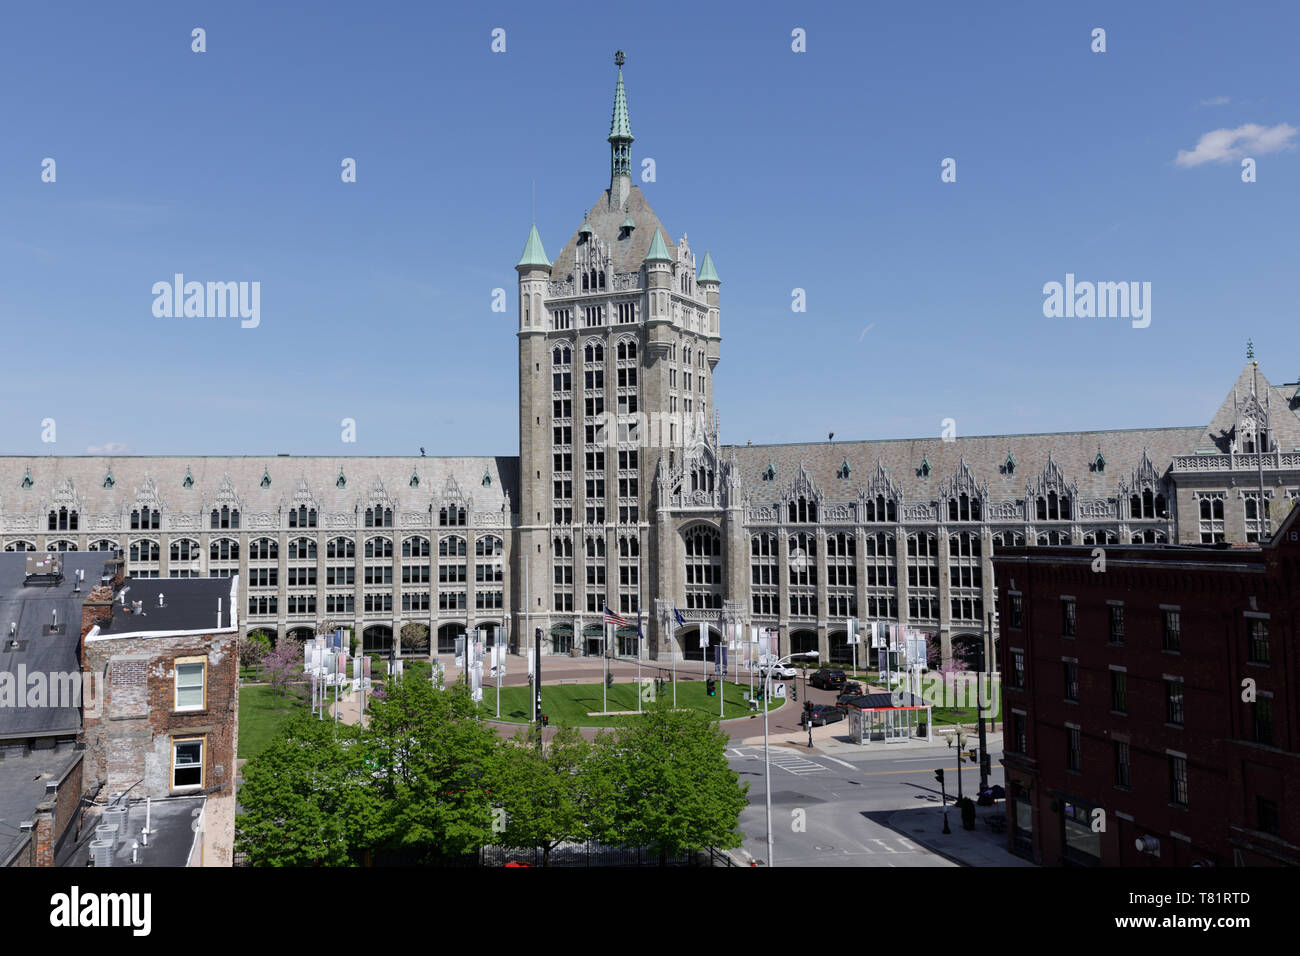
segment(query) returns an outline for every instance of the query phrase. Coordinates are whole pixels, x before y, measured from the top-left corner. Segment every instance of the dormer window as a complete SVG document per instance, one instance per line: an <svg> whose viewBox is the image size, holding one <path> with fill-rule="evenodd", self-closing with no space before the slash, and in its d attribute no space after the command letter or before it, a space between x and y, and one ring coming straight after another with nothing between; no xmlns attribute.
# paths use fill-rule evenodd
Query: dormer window
<svg viewBox="0 0 1300 956"><path fill-rule="evenodd" d="M930 476L931 468L928 458L924 458L917 472L918 476L925 478Z"/></svg>
<svg viewBox="0 0 1300 956"><path fill-rule="evenodd" d="M264 473L260 482L260 486L265 489L271 487L271 479L269 475L269 472L264 469Z"/></svg>
<svg viewBox="0 0 1300 956"><path fill-rule="evenodd" d="M1015 471L1016 461L1013 455L1009 453L1003 465L1003 472L1008 475L1013 475Z"/></svg>
<svg viewBox="0 0 1300 956"><path fill-rule="evenodd" d="M194 480L189 468L187 467L186 475L182 483L184 488L193 488Z"/></svg>
<svg viewBox="0 0 1300 956"><path fill-rule="evenodd" d="M413 471L412 475L409 481L409 486L412 488L418 488L420 481L419 477L417 472Z"/></svg>
<svg viewBox="0 0 1300 956"><path fill-rule="evenodd" d="M346 484L346 479L344 474L341 469L336 480L336 487L340 489L345 488Z"/></svg>
<svg viewBox="0 0 1300 956"><path fill-rule="evenodd" d="M1104 472L1106 462L1100 450L1099 450L1092 464L1092 471L1099 473Z"/></svg>
<svg viewBox="0 0 1300 956"><path fill-rule="evenodd" d="M761 477L763 481L772 481L775 479L776 473L774 466L770 461L766 469L762 472Z"/></svg>
<svg viewBox="0 0 1300 956"><path fill-rule="evenodd" d="M836 473L836 477L842 480L846 480L850 477L851 471L849 463L845 460Z"/></svg>
<svg viewBox="0 0 1300 956"><path fill-rule="evenodd" d="M103 481L103 487L106 489L112 489L115 484L115 480L110 469L106 474Z"/></svg>
<svg viewBox="0 0 1300 956"><path fill-rule="evenodd" d="M481 481L481 485L484 487L490 487L492 483L491 477L489 472L486 469Z"/></svg>

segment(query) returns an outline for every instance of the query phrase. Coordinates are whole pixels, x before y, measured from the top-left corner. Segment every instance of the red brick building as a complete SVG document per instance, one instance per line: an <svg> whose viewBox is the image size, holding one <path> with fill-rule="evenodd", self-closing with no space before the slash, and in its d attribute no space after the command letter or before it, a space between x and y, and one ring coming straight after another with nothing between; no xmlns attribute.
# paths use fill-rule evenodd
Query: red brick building
<svg viewBox="0 0 1300 956"><path fill-rule="evenodd" d="M98 712L84 715L82 738L86 744L87 773L106 781L109 792L131 791L132 799L200 794L210 797L233 797L234 763L237 750L237 618L238 578L138 579L94 589L83 609L83 666L102 677L103 695Z"/></svg>
<svg viewBox="0 0 1300 956"><path fill-rule="evenodd" d="M1010 848L1044 865L1182 866L1300 865L1300 664L1296 649L1300 609L1300 509L1295 509L1268 543L1243 547L1139 546L1017 548L1000 551L993 557L999 586L1008 822Z"/></svg>

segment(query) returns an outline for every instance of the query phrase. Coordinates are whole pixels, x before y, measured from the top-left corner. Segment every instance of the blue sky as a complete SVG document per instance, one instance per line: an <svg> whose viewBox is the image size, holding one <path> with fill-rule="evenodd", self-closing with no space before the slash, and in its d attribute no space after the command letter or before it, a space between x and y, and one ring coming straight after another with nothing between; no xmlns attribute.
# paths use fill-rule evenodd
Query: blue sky
<svg viewBox="0 0 1300 956"><path fill-rule="evenodd" d="M1264 373L1277 383L1300 377L1297 312L1300 90L1293 69L1300 7L1289 3L1045 3L876 5L748 4L612 4L593 12L541 4L262 4L9 5L0 20L0 342L0 452L78 454L111 445L138 454L517 454L515 264L527 233L533 179L539 232L554 257L607 180L614 49L624 49L635 168L653 156L658 181L641 185L671 235L711 251L722 279L723 342L715 395L729 443L934 436L951 416L960 435L1206 424L1244 363L1246 337L1253 337ZM261 282L261 325L251 330L230 319L155 318L151 285L180 272L192 279ZM1151 282L1152 321L1044 318L1042 286L1069 273L1081 280ZM1241 182L1240 154L1256 159L1258 182ZM357 420L357 444L340 443L341 418ZM357 159L357 183L340 182L341 158ZM509 311L491 312L492 288L509 290ZM207 53L190 52L193 27L207 30ZM944 157L957 159L957 182L939 181ZM791 289L806 289L807 313L791 312ZM57 420L57 443L39 441L45 417ZM1093 28L1106 29L1106 53L1090 52ZM807 31L807 53L791 52L793 28ZM44 157L56 159L57 182L40 181ZM489 49L495 27L506 29L506 53Z"/></svg>

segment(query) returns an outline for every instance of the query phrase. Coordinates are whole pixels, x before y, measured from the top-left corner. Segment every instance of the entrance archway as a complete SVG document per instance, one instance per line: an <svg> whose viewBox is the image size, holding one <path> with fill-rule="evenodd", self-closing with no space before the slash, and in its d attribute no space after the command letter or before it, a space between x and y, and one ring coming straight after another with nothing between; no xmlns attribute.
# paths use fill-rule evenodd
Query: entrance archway
<svg viewBox="0 0 1300 956"><path fill-rule="evenodd" d="M976 634L954 634L951 638L951 652L954 659L964 662L971 671L979 670L983 652L983 636Z"/></svg>
<svg viewBox="0 0 1300 956"><path fill-rule="evenodd" d="M464 636L465 632L465 625L461 623L448 623L439 627L437 633L437 646L439 654L455 654L456 648L456 640Z"/></svg>
<svg viewBox="0 0 1300 956"><path fill-rule="evenodd" d="M678 630L676 637L684 660L701 661L713 659L713 646L721 642L723 638L721 634L713 625L689 625ZM707 648L702 648L700 642L701 629L703 628L707 642Z"/></svg>
<svg viewBox="0 0 1300 956"><path fill-rule="evenodd" d="M297 626L289 629L286 635L291 639L297 641L305 641L313 639L315 635L314 628L307 626Z"/></svg>
<svg viewBox="0 0 1300 956"><path fill-rule="evenodd" d="M499 635L503 631L500 622L493 621L480 623L475 626L479 632L479 638L483 643L485 648L495 646Z"/></svg>
<svg viewBox="0 0 1300 956"><path fill-rule="evenodd" d="M789 634L789 654L793 654L819 651L817 632L810 630L795 630Z"/></svg>
<svg viewBox="0 0 1300 956"><path fill-rule="evenodd" d="M601 656L602 650L603 624L588 624L582 628L583 641L582 646L582 656Z"/></svg>
<svg viewBox="0 0 1300 956"><path fill-rule="evenodd" d="M830 632L828 636L829 646L829 658L832 663L849 666L853 663L854 648L848 644L846 631L841 630ZM862 648L859 644L858 653L860 659Z"/></svg>
<svg viewBox="0 0 1300 956"><path fill-rule="evenodd" d="M571 653L574 643L574 630L572 624L555 624L550 630L551 653L567 655Z"/></svg>
<svg viewBox="0 0 1300 956"><path fill-rule="evenodd" d="M363 637L362 652L366 654L372 653L389 654L393 648L393 632L391 626L377 624L368 626L363 630Z"/></svg>

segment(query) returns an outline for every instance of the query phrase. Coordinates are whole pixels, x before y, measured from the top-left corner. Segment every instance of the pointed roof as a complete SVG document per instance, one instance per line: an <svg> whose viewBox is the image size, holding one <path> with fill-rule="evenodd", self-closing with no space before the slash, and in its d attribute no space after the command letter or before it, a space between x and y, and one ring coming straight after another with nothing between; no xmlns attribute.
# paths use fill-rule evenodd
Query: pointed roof
<svg viewBox="0 0 1300 956"><path fill-rule="evenodd" d="M530 230L521 258L515 268L526 267L535 267L550 268L551 263L547 258L538 232L534 223Z"/></svg>
<svg viewBox="0 0 1300 956"><path fill-rule="evenodd" d="M619 65L610 133L608 137L609 143L620 139L631 143L634 139L631 131L624 85L621 68L622 57L621 51L616 61Z"/></svg>
<svg viewBox="0 0 1300 956"><path fill-rule="evenodd" d="M662 260L665 261L672 261L667 248L662 238L660 229L656 228L648 251L645 257L646 261Z"/></svg>
<svg viewBox="0 0 1300 956"><path fill-rule="evenodd" d="M701 283L706 282L721 283L708 250L706 249L705 255L697 276L697 282Z"/></svg>
<svg viewBox="0 0 1300 956"><path fill-rule="evenodd" d="M1226 453L1236 424L1238 406L1251 397L1256 370L1252 362L1247 362L1208 426L1197 445L1197 449L1212 450ZM1258 370L1258 392L1255 397L1260 405L1268 407L1270 423L1274 440L1284 452L1300 447L1300 416L1289 407L1290 394L1288 389L1271 385L1262 370ZM1271 399L1275 392L1279 401L1272 404Z"/></svg>

